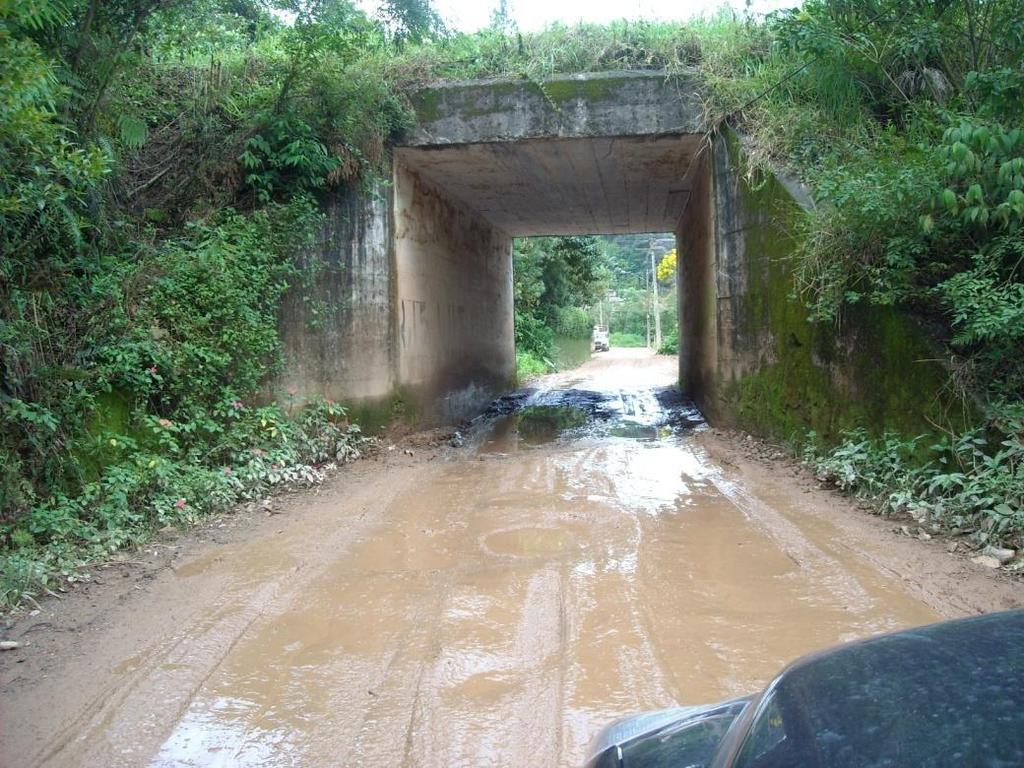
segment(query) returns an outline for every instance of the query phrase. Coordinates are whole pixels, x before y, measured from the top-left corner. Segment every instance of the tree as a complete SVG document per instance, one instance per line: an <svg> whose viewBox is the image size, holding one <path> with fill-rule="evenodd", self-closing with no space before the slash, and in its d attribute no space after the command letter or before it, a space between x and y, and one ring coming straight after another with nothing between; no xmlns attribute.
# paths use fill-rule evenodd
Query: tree
<svg viewBox="0 0 1024 768"><path fill-rule="evenodd" d="M445 24L429 0L383 0L379 7L378 16L389 32L391 39L400 45L406 42L419 43L432 38L443 36L446 32Z"/></svg>
<svg viewBox="0 0 1024 768"><path fill-rule="evenodd" d="M665 254L656 267L656 275L659 282L665 283L669 283L675 280L677 265L677 250L673 248Z"/></svg>
<svg viewBox="0 0 1024 768"><path fill-rule="evenodd" d="M591 322L582 308L593 304L607 284L607 270L604 265L604 257L597 238L588 236L523 238L516 242L513 254L514 290L516 317L516 337L518 346L541 357L551 357L555 333L574 336L588 333Z"/></svg>
<svg viewBox="0 0 1024 768"><path fill-rule="evenodd" d="M508 35L515 34L518 30L516 22L512 15L511 9L508 0L500 0L491 13L489 27L493 31Z"/></svg>
<svg viewBox="0 0 1024 768"><path fill-rule="evenodd" d="M364 14L346 0L278 0L277 6L294 14L294 20L291 26L281 32L281 44L287 59L287 66L274 107L274 112L279 114L285 111L292 91L298 83L323 66L328 58L334 66L347 63L364 49L371 34L371 28Z"/></svg>

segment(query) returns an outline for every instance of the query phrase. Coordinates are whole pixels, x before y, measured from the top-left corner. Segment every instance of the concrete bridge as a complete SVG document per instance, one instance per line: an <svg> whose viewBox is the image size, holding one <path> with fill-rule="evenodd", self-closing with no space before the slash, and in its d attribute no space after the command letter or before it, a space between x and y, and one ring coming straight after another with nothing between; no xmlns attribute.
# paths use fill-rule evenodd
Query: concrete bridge
<svg viewBox="0 0 1024 768"><path fill-rule="evenodd" d="M644 71L599 73L537 80L486 80L439 84L416 94L417 129L394 150L391 183L370 194L353 190L332 194L325 203L329 218L318 247L306 256L318 264L316 285L288 297L280 323L289 366L278 384L352 403L369 410L400 408L413 417L460 419L512 384L515 368L511 255L512 238L531 235L676 233L679 255L680 381L712 421L785 436L813 427L826 434L856 421L913 429L935 402L944 374L936 364L915 362L935 358L920 334L894 312L875 308L846 319L844 335L808 323L802 304L791 299L793 281L787 258L796 245L792 226L807 198L796 184L747 173L741 138L727 131L708 132L694 75Z"/></svg>

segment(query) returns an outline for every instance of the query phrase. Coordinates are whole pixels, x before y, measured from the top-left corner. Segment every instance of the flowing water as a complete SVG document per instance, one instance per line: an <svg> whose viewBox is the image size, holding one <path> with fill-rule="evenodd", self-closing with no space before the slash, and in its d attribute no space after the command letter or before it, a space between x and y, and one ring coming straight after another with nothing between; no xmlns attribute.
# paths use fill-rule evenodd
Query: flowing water
<svg viewBox="0 0 1024 768"><path fill-rule="evenodd" d="M61 748L48 754L54 764L113 764L167 766L569 766L581 764L588 741L604 723L635 711L716 700L754 690L797 655L844 640L932 620L936 616L886 576L829 547L782 515L777 505L729 476L699 448L700 414L671 387L675 367L624 350L616 366L603 361L499 401L466 434L466 443L404 485L396 482L370 499L322 499L320 505L362 504L373 513L363 524L346 517L351 534L323 547L305 568L285 543L258 542L178 567L176 580L201 579L215 568L232 576L235 602L222 601L184 623L176 636L125 662L125 679L108 693L109 703L78 723ZM270 573L295 575L272 583Z"/></svg>

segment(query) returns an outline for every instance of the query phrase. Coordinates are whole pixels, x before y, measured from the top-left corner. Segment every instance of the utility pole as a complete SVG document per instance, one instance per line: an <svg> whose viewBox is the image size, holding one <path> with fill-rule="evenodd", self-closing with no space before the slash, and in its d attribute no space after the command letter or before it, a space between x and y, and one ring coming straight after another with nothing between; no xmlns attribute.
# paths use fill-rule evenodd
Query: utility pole
<svg viewBox="0 0 1024 768"><path fill-rule="evenodd" d="M646 322L646 347L651 348L651 329L650 294L648 297L648 307L645 318ZM649 276L653 279L654 275L652 274Z"/></svg>
<svg viewBox="0 0 1024 768"><path fill-rule="evenodd" d="M650 256L653 296L653 309L655 325L655 350L660 350L662 343L662 338L659 301L658 293L656 268L654 251L652 247L649 251Z"/></svg>

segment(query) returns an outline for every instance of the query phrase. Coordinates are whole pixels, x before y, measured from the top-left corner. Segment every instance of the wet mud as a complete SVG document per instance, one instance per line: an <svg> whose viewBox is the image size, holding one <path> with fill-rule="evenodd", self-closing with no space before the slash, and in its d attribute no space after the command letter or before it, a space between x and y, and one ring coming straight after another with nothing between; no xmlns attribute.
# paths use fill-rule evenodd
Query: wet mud
<svg viewBox="0 0 1024 768"><path fill-rule="evenodd" d="M79 695L80 708L11 764L165 766L579 766L591 737L610 720L639 710L711 701L752 691L800 654L846 640L936 620L940 614L892 573L833 543L834 529L817 517L804 526L779 491L763 494L711 459L702 444L700 413L673 388L674 359L626 358L617 366L602 362L501 400L470 428L464 447L448 450L434 462L369 481L362 489L339 487L309 502L312 511L277 534L257 537L179 564L159 589L205 595L202 607L183 608L178 619L109 652L92 694ZM91 679L82 672L69 685Z"/></svg>

